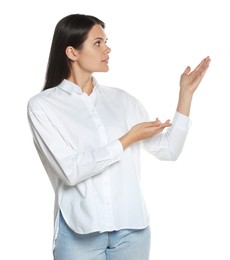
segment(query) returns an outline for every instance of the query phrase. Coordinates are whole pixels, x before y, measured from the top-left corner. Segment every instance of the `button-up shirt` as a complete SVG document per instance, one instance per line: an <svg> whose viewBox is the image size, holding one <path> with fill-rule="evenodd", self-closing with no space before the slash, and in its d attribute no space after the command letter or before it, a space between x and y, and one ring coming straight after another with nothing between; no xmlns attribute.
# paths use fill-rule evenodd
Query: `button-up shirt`
<svg viewBox="0 0 230 260"><path fill-rule="evenodd" d="M94 232L100 232L124 229L141 229L149 226L149 218L140 186L140 148L144 148L160 160L176 160L182 149L190 124L190 119L176 111L171 127L164 131L143 141L134 143L124 150L120 142L119 138L129 131L135 124L149 120L145 109L137 99L123 90L101 85L96 82L92 93L88 95L82 91L80 87L66 79L59 85L41 92L30 99L28 103L28 117L32 132L35 145L41 160L52 184L55 194L55 212L54 216L55 222L55 235L58 228L58 216L60 209L67 224L76 232L82 234Z"/></svg>

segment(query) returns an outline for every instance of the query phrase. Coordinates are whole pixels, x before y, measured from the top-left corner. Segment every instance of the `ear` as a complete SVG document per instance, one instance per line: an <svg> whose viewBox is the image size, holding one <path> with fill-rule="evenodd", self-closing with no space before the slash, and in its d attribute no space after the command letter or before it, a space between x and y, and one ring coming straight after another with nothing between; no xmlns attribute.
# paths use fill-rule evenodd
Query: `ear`
<svg viewBox="0 0 230 260"><path fill-rule="evenodd" d="M65 51L66 54L69 59L73 61L77 61L78 57L78 51L74 48L72 46L68 46Z"/></svg>

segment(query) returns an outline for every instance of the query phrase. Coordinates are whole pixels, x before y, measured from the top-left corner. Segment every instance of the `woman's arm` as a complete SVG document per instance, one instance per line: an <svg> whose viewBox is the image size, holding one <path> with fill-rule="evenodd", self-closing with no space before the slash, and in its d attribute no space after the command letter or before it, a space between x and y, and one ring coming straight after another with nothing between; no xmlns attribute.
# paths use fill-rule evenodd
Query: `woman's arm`
<svg viewBox="0 0 230 260"><path fill-rule="evenodd" d="M140 123L134 126L123 136L119 139L124 149L128 147L130 145L138 141L139 141L152 137L157 134L161 132L167 127L171 126L170 120L165 121L167 122L161 123L159 119L156 119L156 121L146 122Z"/></svg>
<svg viewBox="0 0 230 260"><path fill-rule="evenodd" d="M35 146L46 170L50 173L63 181L66 185L73 186L104 171L108 167L118 161L119 161L123 153L123 149L121 143L117 140L107 144L103 147L99 147L93 151L79 151L75 150L68 139L63 136L57 127L55 127L46 115L34 100L28 104L28 119L32 132Z"/></svg>
<svg viewBox="0 0 230 260"><path fill-rule="evenodd" d="M186 138L187 133L190 123L189 116L192 100L193 94L199 85L205 74L208 68L211 60L207 57L202 60L200 64L191 72L191 68L188 66L185 70L181 76L180 81L180 89L178 103L177 108L177 112L173 120L173 124L168 120L163 123L158 119L152 122L146 122L138 124L132 127L130 131L119 139L124 149L135 142L143 140L143 142L147 150L154 154L157 157L162 160L176 160L181 152L183 147L184 142ZM166 133L160 133L166 128L168 128Z"/></svg>
<svg viewBox="0 0 230 260"><path fill-rule="evenodd" d="M180 81L180 89L178 103L177 107L177 111L189 117L192 100L193 95L195 91L199 85L205 74L209 66L211 60L209 56L205 58L204 58L198 66L191 72L191 68L188 66L185 70L181 76Z"/></svg>

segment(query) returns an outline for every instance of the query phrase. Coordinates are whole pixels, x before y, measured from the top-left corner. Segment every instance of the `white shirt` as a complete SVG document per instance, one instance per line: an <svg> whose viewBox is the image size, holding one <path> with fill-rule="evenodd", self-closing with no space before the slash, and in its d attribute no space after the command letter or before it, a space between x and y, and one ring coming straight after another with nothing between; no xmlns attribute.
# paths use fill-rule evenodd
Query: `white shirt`
<svg viewBox="0 0 230 260"><path fill-rule="evenodd" d="M33 136L34 142L41 160L52 184L55 194L55 235L58 227L58 214L60 209L66 222L75 232L83 234L97 231L101 232L125 229L141 229L149 226L149 218L140 187L140 151L141 145L160 160L176 160L182 149L190 124L189 118L176 112L171 126L166 131L144 141L133 144L124 150L118 139L129 131L131 127L140 122L149 121L146 111L137 99L120 89L102 86L96 83L91 95L82 92L81 88L65 79L59 86L43 91L31 98L28 104L28 116Z"/></svg>

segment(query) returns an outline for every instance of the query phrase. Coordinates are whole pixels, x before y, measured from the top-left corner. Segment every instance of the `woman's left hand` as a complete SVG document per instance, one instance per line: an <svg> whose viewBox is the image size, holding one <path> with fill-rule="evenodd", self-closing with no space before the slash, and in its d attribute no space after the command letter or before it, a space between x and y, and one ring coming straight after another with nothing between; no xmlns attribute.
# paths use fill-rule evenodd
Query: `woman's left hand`
<svg viewBox="0 0 230 260"><path fill-rule="evenodd" d="M203 59L197 67L191 72L191 68L188 66L185 70L181 76L180 81L180 90L182 93L185 92L190 92L190 94L193 94L195 90L196 90L204 76L209 66L211 60L209 56L207 56L207 57Z"/></svg>
<svg viewBox="0 0 230 260"><path fill-rule="evenodd" d="M189 116L193 94L199 85L205 74L209 66L211 60L209 56L205 58L204 58L196 68L195 68L192 72L190 67L188 66L183 73L180 78L180 87L179 98L177 107L177 111L187 116Z"/></svg>

